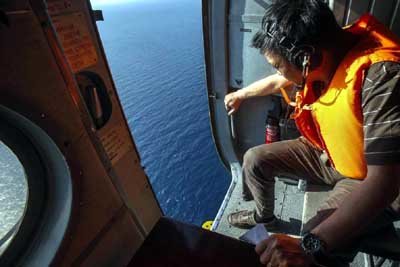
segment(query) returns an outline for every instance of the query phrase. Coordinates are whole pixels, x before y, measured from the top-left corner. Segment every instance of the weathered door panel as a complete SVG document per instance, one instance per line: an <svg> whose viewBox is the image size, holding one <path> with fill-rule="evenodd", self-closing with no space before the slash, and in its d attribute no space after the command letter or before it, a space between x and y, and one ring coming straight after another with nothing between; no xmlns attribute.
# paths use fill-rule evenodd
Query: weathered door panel
<svg viewBox="0 0 400 267"><path fill-rule="evenodd" d="M74 187L72 218L62 248L52 247L47 249L57 255L55 263L66 266L78 262L96 262L96 256L101 254L104 265L111 262L106 258L124 257L125 264L143 241L162 214L150 184L140 164L140 159L120 104L116 89L108 66L89 1L77 0L50 0L46 2L40 0L24 1L6 1L0 4L0 9L8 20L8 25L0 24L0 104L18 112L42 128L56 144L68 162ZM77 73L84 74L87 79L82 87L82 79L77 79ZM112 243L125 244L126 248L111 247ZM85 98L88 89L93 93ZM46 238L38 233L37 239ZM97 114L98 118L93 115L93 109ZM103 122L96 124L97 118ZM114 240L114 236L118 236L118 242Z"/></svg>

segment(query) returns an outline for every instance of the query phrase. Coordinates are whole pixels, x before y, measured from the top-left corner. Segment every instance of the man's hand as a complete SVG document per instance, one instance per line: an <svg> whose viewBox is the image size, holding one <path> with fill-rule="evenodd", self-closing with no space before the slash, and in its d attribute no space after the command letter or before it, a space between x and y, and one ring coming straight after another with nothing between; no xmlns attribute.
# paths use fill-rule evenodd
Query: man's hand
<svg viewBox="0 0 400 267"><path fill-rule="evenodd" d="M225 107L228 112L228 115L230 115L234 113L238 110L240 105L244 99L245 98L243 93L239 90L239 91L234 92L226 95L224 99Z"/></svg>
<svg viewBox="0 0 400 267"><path fill-rule="evenodd" d="M280 93L280 88L282 87L286 88L294 84L288 80L284 76L277 74L272 74L260 80L256 81L249 85L235 92L226 95L224 99L225 107L228 112L228 115L235 113L244 99L248 99L254 97L261 96L265 96Z"/></svg>
<svg viewBox="0 0 400 267"><path fill-rule="evenodd" d="M310 257L306 255L304 251L301 247L301 240L284 234L273 234L269 238L262 241L255 248L256 252L260 255L260 259L261 263L265 264L269 267L295 267L299 266L305 267L310 266L312 261Z"/></svg>

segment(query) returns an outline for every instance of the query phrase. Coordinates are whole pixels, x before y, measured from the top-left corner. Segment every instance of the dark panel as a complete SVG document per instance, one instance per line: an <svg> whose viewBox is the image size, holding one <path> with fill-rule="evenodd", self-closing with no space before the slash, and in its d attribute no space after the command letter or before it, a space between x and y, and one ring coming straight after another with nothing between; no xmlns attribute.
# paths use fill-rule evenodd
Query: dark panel
<svg viewBox="0 0 400 267"><path fill-rule="evenodd" d="M340 25L344 25L346 20L346 15L345 17L346 9L346 4L348 0L337 0L335 1L334 2L333 11L335 15L336 19Z"/></svg>
<svg viewBox="0 0 400 267"><path fill-rule="evenodd" d="M400 8L400 0L397 0L394 8L393 15L391 23L391 28L393 32L397 34L397 36L400 36L400 17L399 12Z"/></svg>
<svg viewBox="0 0 400 267"><path fill-rule="evenodd" d="M396 4L396 0L385 0L383 5L382 1L376 1L376 2L373 6L372 13L378 20L382 22L386 25L389 26L390 24L394 8Z"/></svg>
<svg viewBox="0 0 400 267"><path fill-rule="evenodd" d="M82 253L71 266L89 267L96 266L98 267L103 266L126 266L132 258L133 254L140 246L143 241L139 229L135 227L135 223L130 216L128 211L124 206L118 213L102 230L98 236L93 240L88 248L82 251Z"/></svg>
<svg viewBox="0 0 400 267"><path fill-rule="evenodd" d="M159 219L161 215L158 205L153 196L152 189L150 183L147 181L145 172L141 167L136 153L132 150L131 150L113 166L113 170L118 178L117 178L120 185L123 189L129 199L129 207L133 209L135 213L140 219L147 233L149 233Z"/></svg>
<svg viewBox="0 0 400 267"><path fill-rule="evenodd" d="M370 5L370 1L361 1L354 0L350 1L350 5L351 10L348 14L346 11L347 18L346 19L346 25L351 24L357 20L360 16L366 13L368 13L368 10Z"/></svg>
<svg viewBox="0 0 400 267"><path fill-rule="evenodd" d="M254 250L254 246L244 242L190 225L185 224L166 218L161 218L143 244L128 266L137 267L185 267L189 266L194 267L240 267L244 266L251 267L262 266L259 261L258 256Z"/></svg>

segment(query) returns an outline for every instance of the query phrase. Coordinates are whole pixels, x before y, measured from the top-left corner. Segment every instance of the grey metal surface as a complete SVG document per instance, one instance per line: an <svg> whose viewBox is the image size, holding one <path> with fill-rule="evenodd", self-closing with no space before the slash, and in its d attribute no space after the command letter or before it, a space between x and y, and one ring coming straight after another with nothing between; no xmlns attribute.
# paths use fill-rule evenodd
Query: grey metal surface
<svg viewBox="0 0 400 267"><path fill-rule="evenodd" d="M228 32L229 50L229 84L230 88L239 89L247 86L253 82L276 72L274 69L259 52L258 50L250 47L252 37L259 29L265 9L271 2L267 1L249 0L251 1L230 1L229 10ZM275 104L271 97L263 97L244 101L239 110L234 116L233 122L236 133L235 145L240 160L242 154L249 148L263 143L265 134L265 123L268 112L274 108Z"/></svg>
<svg viewBox="0 0 400 267"><path fill-rule="evenodd" d="M370 13L376 17L398 35L400 36L400 19L399 12L400 0L387 0L383 1L371 0L364 1L350 0L336 0L332 2L333 10L339 23L340 23L344 26L352 23L359 18L362 14L366 13Z"/></svg>
<svg viewBox="0 0 400 267"><path fill-rule="evenodd" d="M275 198L275 215L281 220L279 228L277 232L282 232L297 235L300 233L301 219L303 208L303 199L304 193L298 191L297 186L288 185L277 179L275 186L276 197ZM246 202L242 200L242 184L241 173L237 180L238 181L234 189L230 200L221 217L221 221L215 231L232 237L237 238L246 232L247 230L236 228L229 225L227 218L228 214L241 210L250 210L254 209L254 201Z"/></svg>
<svg viewBox="0 0 400 267"><path fill-rule="evenodd" d="M330 192L329 191L330 188L327 186L312 185L308 186L307 191L304 195L303 210L302 219L303 223L307 222L309 220L313 217L320 206L324 200L325 199L329 196Z"/></svg>
<svg viewBox="0 0 400 267"><path fill-rule="evenodd" d="M233 115L233 126L236 132L236 137L235 141L236 146L236 150L240 159L249 148L265 143L265 124L268 114L273 111L274 107L276 107L277 103L274 99L274 96L269 96L267 97L262 97L250 99L243 102L238 112Z"/></svg>
<svg viewBox="0 0 400 267"><path fill-rule="evenodd" d="M276 72L271 65L267 64L265 58L260 54L258 50L250 47L253 35L257 32L260 27L262 18L266 8L269 4L269 2L259 1L231 1L229 13L229 54L230 66L229 70L230 76L230 86L234 88L242 88L259 79Z"/></svg>
<svg viewBox="0 0 400 267"><path fill-rule="evenodd" d="M228 66L229 68L227 53L228 42L227 44L226 12L228 0L211 1L203 0L203 21L204 37L205 57L206 65L208 94L209 98L210 116L212 127L213 135L219 155L228 168L230 162L238 162L231 137L231 128L230 119L227 115L224 104L224 98L229 90L228 79L229 81Z"/></svg>

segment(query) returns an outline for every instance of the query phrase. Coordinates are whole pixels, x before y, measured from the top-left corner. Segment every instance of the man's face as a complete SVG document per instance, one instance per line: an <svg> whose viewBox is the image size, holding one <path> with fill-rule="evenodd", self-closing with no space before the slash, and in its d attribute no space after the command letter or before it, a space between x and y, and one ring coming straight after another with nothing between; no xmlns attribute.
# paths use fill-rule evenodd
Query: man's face
<svg viewBox="0 0 400 267"><path fill-rule="evenodd" d="M266 59L274 68L275 68L279 74L284 76L287 80L291 81L298 85L302 84L302 72L296 68L296 67L280 56L273 53L268 53L268 52L264 55Z"/></svg>

